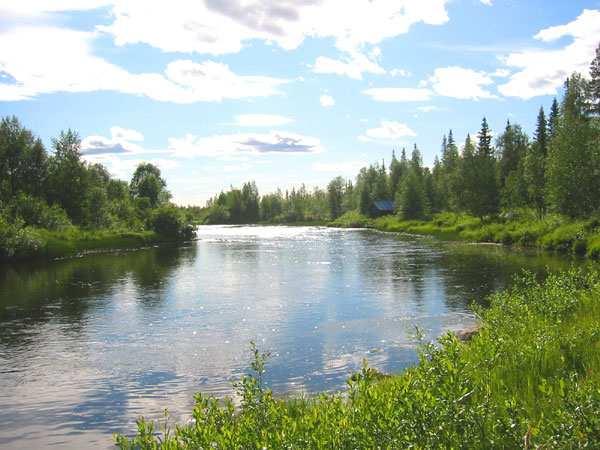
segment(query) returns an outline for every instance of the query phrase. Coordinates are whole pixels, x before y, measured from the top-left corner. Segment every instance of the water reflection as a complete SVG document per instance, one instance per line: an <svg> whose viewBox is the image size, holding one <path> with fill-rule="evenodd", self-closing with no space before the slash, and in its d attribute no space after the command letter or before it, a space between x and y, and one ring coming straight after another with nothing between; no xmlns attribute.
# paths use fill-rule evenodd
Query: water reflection
<svg viewBox="0 0 600 450"><path fill-rule="evenodd" d="M481 301L490 291L503 286L523 267L542 274L546 265L555 270L569 263L554 258L511 253L497 247L442 244L429 239L401 237L369 231L274 227L202 227L199 242L184 248L163 247L128 253L93 256L41 265L0 266L0 447L5 448L40 448L54 445L61 448L110 447L112 432L131 430L138 415L160 418L165 407L181 419L189 412L195 390L222 396L231 393L231 383L248 367L248 342L255 339L261 348L272 350L267 380L278 393L340 389L365 356L374 365L386 371L397 371L415 362L413 334L416 324L433 337L446 330L459 328L473 320L468 308L470 300Z"/></svg>

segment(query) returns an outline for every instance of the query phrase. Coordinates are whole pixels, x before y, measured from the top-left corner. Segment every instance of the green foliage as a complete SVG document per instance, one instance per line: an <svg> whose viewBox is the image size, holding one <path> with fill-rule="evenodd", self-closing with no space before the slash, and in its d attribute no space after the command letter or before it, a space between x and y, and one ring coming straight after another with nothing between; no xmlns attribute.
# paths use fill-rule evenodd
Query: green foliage
<svg viewBox="0 0 600 450"><path fill-rule="evenodd" d="M265 448L466 448L472 449L509 448L595 448L600 440L600 326L600 280L598 274L573 271L550 276L541 284L531 275L525 274L510 290L491 296L489 309L480 309L481 329L469 343L461 343L452 333L441 337L437 344L421 342L418 365L398 375L384 375L365 364L360 372L349 378L347 394L323 394L313 398L277 399L263 384L266 356L253 347L253 372L237 383L238 408L231 399L222 402L197 393L192 422L157 432L153 424L141 419L135 437L116 436L116 442L120 449Z"/></svg>
<svg viewBox="0 0 600 450"><path fill-rule="evenodd" d="M555 211L573 217L585 217L598 209L600 198L600 184L598 180L600 165L598 130L593 127L591 121L586 115L586 103L587 81L578 75L573 75L566 84L566 92L561 108L561 113L557 120L555 133L549 147L547 167L547 175L548 179L547 188L549 202Z"/></svg>
<svg viewBox="0 0 600 450"><path fill-rule="evenodd" d="M143 163L138 165L133 175L130 185L131 194L135 198L147 198L152 208L166 202L170 199L170 194L166 189L166 183L161 176L160 169L154 165L149 163Z"/></svg>
<svg viewBox="0 0 600 450"><path fill-rule="evenodd" d="M60 206L56 205L49 206L44 200L21 192L12 202L12 211L11 216L21 219L25 226L29 226L41 228L45 228L51 230L61 230L72 225L65 211Z"/></svg>
<svg viewBox="0 0 600 450"><path fill-rule="evenodd" d="M25 227L22 221L17 221L12 223L8 222L5 218L0 215L0 261L18 258L26 258L36 253L42 245L43 241L39 237L32 229Z"/></svg>
<svg viewBox="0 0 600 450"><path fill-rule="evenodd" d="M335 227L348 228L360 228L369 227L371 224L371 220L367 217L361 214L357 211L348 211L339 217L335 220L329 223L329 226Z"/></svg>
<svg viewBox="0 0 600 450"><path fill-rule="evenodd" d="M168 205L170 206L162 206L154 211L153 212L151 221L152 229L161 236L164 237L177 240L189 240L195 236L195 232L192 226L187 223L184 216L178 208Z"/></svg>

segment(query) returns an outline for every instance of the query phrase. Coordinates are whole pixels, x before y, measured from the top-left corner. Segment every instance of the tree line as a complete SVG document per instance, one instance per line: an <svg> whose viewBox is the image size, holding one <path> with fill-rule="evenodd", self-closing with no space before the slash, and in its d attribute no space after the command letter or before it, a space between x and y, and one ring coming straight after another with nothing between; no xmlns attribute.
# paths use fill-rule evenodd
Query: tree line
<svg viewBox="0 0 600 450"><path fill-rule="evenodd" d="M500 134L494 139L485 116L476 137L468 136L460 147L451 130L442 138L441 155L435 157L432 168L424 167L420 149L415 145L409 155L405 149L393 154L388 167L383 161L361 169L354 181L336 177L323 189L308 190L305 186L285 192L280 191L260 197L254 182L244 184L242 188L223 192L208 202L207 223L232 223L322 221L335 219L349 211L357 211L370 218L381 213L377 206L379 200L393 200L394 212L404 219L424 219L436 213L447 211L469 213L481 219L521 208L530 208L542 219L549 211L573 218L590 216L600 210L600 45L590 68L590 80L575 72L566 80L562 100L553 99L548 115L542 106L539 111L533 137L529 136L519 124L508 122Z"/></svg>
<svg viewBox="0 0 600 450"><path fill-rule="evenodd" d="M64 131L52 141L52 152L47 152L41 140L29 130L22 126L16 117L5 117L0 122L0 235L8 238L10 231L30 227L59 230L75 226L85 229L153 230L171 237L189 237L190 230L181 211L169 202L171 197L159 168L146 162L138 165L130 182L112 178L106 168L100 164L89 164L82 159L81 140L77 133L71 130Z"/></svg>

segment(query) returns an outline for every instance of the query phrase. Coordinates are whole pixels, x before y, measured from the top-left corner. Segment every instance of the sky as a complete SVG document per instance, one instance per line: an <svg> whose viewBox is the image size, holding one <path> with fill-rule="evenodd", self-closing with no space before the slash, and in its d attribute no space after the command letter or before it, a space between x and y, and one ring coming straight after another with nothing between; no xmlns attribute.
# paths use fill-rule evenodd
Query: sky
<svg viewBox="0 0 600 450"><path fill-rule="evenodd" d="M82 153L87 161L103 163L113 176L127 180L139 162L152 162L160 168L177 204L201 204L222 190L255 179L261 194L294 185L323 186L334 176L354 177L362 166L382 160L388 165L393 150L418 145L428 166L441 147L442 135L452 129L458 142L477 133L484 115L496 133L504 128L507 119L531 132L540 105L548 109L553 97L560 94L564 79L575 70L586 75L600 40L600 0L169 0L0 0L0 116L15 115L51 149L51 140L67 127L76 130L82 138Z"/></svg>

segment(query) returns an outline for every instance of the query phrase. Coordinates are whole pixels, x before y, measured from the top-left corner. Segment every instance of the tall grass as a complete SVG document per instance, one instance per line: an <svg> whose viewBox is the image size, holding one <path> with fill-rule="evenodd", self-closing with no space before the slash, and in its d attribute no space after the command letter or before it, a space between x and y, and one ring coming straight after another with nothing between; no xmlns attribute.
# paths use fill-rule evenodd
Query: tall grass
<svg viewBox="0 0 600 450"><path fill-rule="evenodd" d="M526 213L484 222L479 219L465 214L447 213L436 214L430 221L404 221L395 216L387 216L374 219L369 219L355 212L349 212L329 224L334 227L364 227L373 228L383 231L408 233L434 236L447 240L458 240L474 242L485 242L539 249L589 257L596 259L600 259L600 221L593 219L575 221L556 215L550 215L543 219L538 219Z"/></svg>
<svg viewBox="0 0 600 450"><path fill-rule="evenodd" d="M237 387L243 403L236 409L231 400L221 401L197 393L192 422L157 432L153 424L140 419L135 437L116 436L116 443L122 449L257 449L460 448L478 449L505 448L600 448L600 278L598 274L572 270L563 274L550 275L542 285L531 275L524 275L511 289L491 297L489 309L480 309L481 330L468 344L448 333L436 343L422 344L418 365L398 375L385 376L366 366L349 380L347 394L325 394L314 398L278 399L262 385L265 357L254 348L253 373L243 378Z"/></svg>

